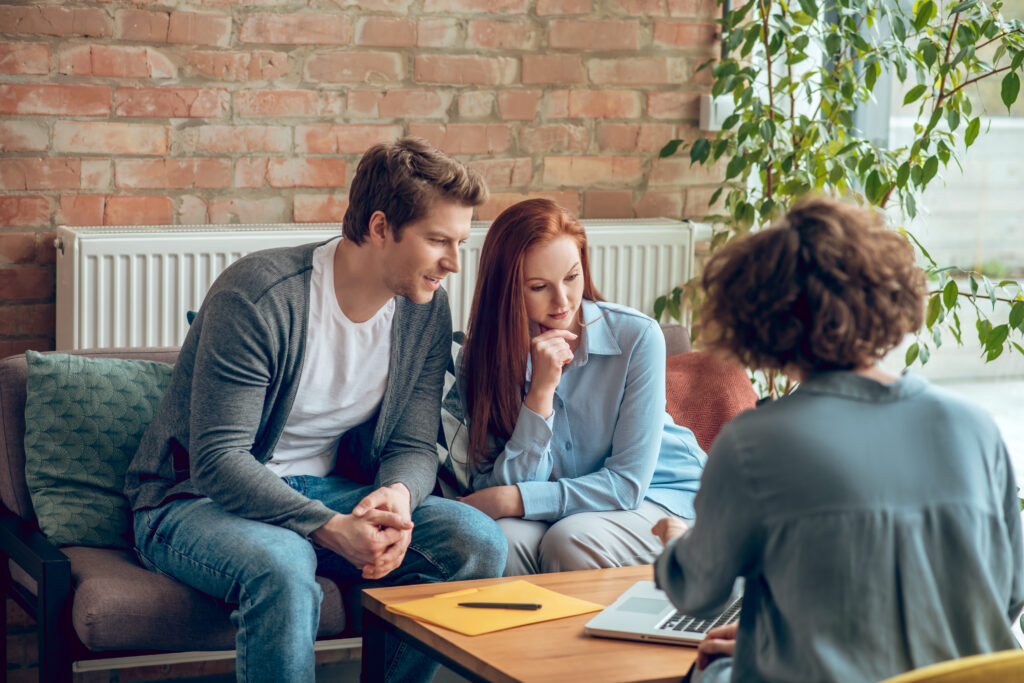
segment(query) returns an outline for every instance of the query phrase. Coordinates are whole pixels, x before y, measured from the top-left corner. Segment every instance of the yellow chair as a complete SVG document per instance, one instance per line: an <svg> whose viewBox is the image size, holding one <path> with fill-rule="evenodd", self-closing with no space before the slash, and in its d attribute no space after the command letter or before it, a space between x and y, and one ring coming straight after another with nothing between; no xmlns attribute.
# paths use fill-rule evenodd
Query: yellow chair
<svg viewBox="0 0 1024 683"><path fill-rule="evenodd" d="M881 683L1024 683L1024 651L1009 650L988 654L975 655L922 667L887 679Z"/></svg>

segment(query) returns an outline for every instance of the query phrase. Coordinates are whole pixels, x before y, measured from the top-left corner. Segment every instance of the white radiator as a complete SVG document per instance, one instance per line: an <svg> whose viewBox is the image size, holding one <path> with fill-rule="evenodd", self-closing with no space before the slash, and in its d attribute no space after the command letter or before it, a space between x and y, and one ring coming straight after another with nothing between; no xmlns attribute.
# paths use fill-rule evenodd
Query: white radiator
<svg viewBox="0 0 1024 683"><path fill-rule="evenodd" d="M320 241L340 233L340 224L81 227L57 228L56 349L61 350L105 347L180 346L187 332L186 311L198 309L211 283L225 267L247 253L261 249ZM634 220L584 220L590 246L591 266L596 286L607 299L651 314L655 298L692 277L694 244L703 225L667 219ZM489 222L474 222L471 236L460 252L462 271L446 278L455 329L465 329L473 294L480 252Z"/></svg>

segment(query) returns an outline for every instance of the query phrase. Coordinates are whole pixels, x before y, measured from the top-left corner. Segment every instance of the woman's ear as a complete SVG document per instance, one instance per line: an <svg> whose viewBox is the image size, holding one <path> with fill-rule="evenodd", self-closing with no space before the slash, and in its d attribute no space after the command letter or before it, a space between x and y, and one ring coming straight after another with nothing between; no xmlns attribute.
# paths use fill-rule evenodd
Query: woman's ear
<svg viewBox="0 0 1024 683"><path fill-rule="evenodd" d="M391 227L383 211L377 210L372 213L369 220L368 231L368 235L371 243L381 248L385 243L389 235L393 236Z"/></svg>

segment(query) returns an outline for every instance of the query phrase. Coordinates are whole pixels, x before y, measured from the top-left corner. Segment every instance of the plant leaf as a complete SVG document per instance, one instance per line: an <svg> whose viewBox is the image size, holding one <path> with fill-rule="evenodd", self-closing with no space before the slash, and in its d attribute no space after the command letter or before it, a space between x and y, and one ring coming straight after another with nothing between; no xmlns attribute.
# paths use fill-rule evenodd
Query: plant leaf
<svg viewBox="0 0 1024 683"><path fill-rule="evenodd" d="M954 280L950 279L943 289L943 305L948 309L954 308L959 292L958 285Z"/></svg>
<svg viewBox="0 0 1024 683"><path fill-rule="evenodd" d="M666 143L660 151L658 156L661 158L665 158L674 155L679 148L683 143L683 141L678 139L674 139Z"/></svg>
<svg viewBox="0 0 1024 683"><path fill-rule="evenodd" d="M1024 301L1018 301L1014 303L1009 315L1009 323L1010 327L1024 331Z"/></svg>
<svg viewBox="0 0 1024 683"><path fill-rule="evenodd" d="M1020 77L1015 71L1011 71L1002 79L1001 92L1001 97L1004 104L1008 110L1016 100L1020 90Z"/></svg>
<svg viewBox="0 0 1024 683"><path fill-rule="evenodd" d="M975 117L970 122L967 127L964 140L966 146L970 146L976 139L980 131L980 117Z"/></svg>
<svg viewBox="0 0 1024 683"><path fill-rule="evenodd" d="M920 84L913 87L906 95L902 104L905 106L920 98L927 90L927 85Z"/></svg>
<svg viewBox="0 0 1024 683"><path fill-rule="evenodd" d="M911 365L915 362L919 354L920 346L916 341L907 350L905 356L905 365L909 367Z"/></svg>

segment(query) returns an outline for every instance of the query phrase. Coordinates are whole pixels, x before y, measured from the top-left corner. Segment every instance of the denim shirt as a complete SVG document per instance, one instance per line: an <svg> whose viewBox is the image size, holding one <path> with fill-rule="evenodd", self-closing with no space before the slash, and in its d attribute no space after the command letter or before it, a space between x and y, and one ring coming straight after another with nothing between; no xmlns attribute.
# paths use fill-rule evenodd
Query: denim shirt
<svg viewBox="0 0 1024 683"><path fill-rule="evenodd" d="M693 502L706 458L690 429L675 425L665 409L665 340L656 321L630 308L609 303L584 300L582 307L585 326L573 360L567 366L555 392L552 415L546 419L522 404L513 434L492 461L472 474L472 489L516 484L521 492L526 519L552 521L581 512L636 509L645 498L684 518L694 517ZM528 363L526 390L530 384L531 367Z"/></svg>

